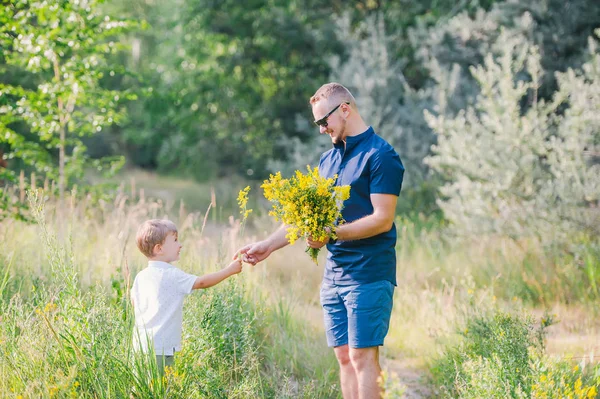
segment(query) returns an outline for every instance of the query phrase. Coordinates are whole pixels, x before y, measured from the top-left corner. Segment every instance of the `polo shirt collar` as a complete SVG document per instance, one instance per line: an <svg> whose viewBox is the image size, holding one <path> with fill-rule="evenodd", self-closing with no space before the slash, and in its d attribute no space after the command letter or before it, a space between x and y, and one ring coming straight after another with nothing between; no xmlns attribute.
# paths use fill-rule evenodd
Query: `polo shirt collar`
<svg viewBox="0 0 600 399"><path fill-rule="evenodd" d="M345 151L347 151L358 145L360 143L371 137L374 133L372 126L368 126L367 130L355 136L347 136L345 139ZM338 143L343 150L344 148L344 143ZM333 145L337 148L339 145Z"/></svg>
<svg viewBox="0 0 600 399"><path fill-rule="evenodd" d="M148 263L148 266L162 269L171 268L174 266L166 262L150 260Z"/></svg>

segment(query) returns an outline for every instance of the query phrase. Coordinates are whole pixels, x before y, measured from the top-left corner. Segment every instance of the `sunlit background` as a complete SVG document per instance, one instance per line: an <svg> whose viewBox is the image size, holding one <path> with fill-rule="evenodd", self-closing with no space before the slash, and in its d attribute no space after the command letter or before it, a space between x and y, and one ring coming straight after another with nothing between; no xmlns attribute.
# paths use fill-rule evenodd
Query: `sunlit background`
<svg viewBox="0 0 600 399"><path fill-rule="evenodd" d="M184 348L173 370L158 382L149 375L156 368L131 352L132 313L127 294L136 272L146 265L133 240L137 226L147 218L165 217L177 222L184 249L178 267L199 274L222 268L242 245L265 237L276 229L260 186L271 172L285 175L318 163L319 155L332 145L315 127L308 99L324 82L339 81L353 92L363 119L398 151L407 171L396 211L398 279L391 325L382 354L382 385L388 398L596 398L600 381L600 67L600 3L596 0L545 0L295 1L117 0L9 1L0 4L0 398L68 397L341 398L336 360L325 341L318 291L325 259L314 265L300 242L277 252L257 267L248 266L233 281L191 296L185 305ZM248 206L254 210L244 222L236 203L238 191L251 186Z"/></svg>

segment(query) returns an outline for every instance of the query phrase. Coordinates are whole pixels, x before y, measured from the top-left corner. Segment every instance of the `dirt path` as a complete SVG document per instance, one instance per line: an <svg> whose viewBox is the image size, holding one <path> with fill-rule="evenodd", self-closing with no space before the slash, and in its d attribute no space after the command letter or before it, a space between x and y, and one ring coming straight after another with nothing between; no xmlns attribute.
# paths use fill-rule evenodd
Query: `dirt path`
<svg viewBox="0 0 600 399"><path fill-rule="evenodd" d="M391 375L395 374L400 381L406 388L404 399L426 399L433 398L433 394L427 384L427 373L419 359L384 359L382 361L382 368Z"/></svg>

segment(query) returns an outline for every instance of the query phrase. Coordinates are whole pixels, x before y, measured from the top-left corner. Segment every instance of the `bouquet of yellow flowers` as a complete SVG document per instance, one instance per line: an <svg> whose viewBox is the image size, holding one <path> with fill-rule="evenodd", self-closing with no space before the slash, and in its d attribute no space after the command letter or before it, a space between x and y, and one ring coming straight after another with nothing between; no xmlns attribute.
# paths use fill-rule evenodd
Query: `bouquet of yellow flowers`
<svg viewBox="0 0 600 399"><path fill-rule="evenodd" d="M334 231L336 221L342 224L341 211L345 200L349 198L350 192L350 186L334 186L337 176L327 179L320 176L316 167L312 170L309 165L307 174L296 171L294 176L288 179L283 179L280 172L266 180L262 186L266 199L273 203L273 207L269 214L288 225L286 237L292 245L298 238L310 236L315 240L321 241L327 238L336 238ZM319 250L307 247L306 252L310 255L312 260L316 263Z"/></svg>

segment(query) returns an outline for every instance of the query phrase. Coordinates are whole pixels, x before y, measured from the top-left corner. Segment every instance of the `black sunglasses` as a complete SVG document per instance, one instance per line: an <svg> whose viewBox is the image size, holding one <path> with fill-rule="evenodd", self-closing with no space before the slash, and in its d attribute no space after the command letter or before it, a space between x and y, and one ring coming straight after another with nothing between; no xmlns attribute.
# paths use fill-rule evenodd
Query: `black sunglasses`
<svg viewBox="0 0 600 399"><path fill-rule="evenodd" d="M348 105L351 103L347 102L342 102L344 103L341 103L334 108L322 118L318 120L315 120L314 123L318 126L326 127L328 126L328 122L327 121L328 117L332 115L342 104L346 104Z"/></svg>

